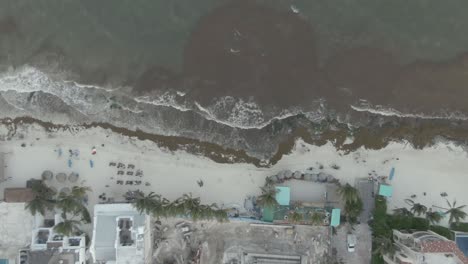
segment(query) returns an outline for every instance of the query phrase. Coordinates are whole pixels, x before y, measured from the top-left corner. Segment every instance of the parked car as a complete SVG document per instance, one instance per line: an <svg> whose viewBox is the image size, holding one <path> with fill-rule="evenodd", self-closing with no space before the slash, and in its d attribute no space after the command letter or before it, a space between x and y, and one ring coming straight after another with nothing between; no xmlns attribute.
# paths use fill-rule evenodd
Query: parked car
<svg viewBox="0 0 468 264"><path fill-rule="evenodd" d="M353 234L348 234L347 237L347 246L348 252L353 252L355 251L356 241L356 236Z"/></svg>

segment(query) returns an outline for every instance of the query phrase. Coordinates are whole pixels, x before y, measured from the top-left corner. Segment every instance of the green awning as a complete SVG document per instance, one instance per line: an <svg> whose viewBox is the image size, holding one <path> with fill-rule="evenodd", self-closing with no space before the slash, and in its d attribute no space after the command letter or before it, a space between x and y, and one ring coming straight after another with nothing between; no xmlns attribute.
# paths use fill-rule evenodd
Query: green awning
<svg viewBox="0 0 468 264"><path fill-rule="evenodd" d="M280 186L276 187L277 192L276 195L276 199L279 205L288 206L290 205L290 187L287 187Z"/></svg>
<svg viewBox="0 0 468 264"><path fill-rule="evenodd" d="M331 220L331 221L330 225L334 227L336 227L340 225L340 209L334 208L336 209L332 209Z"/></svg>
<svg viewBox="0 0 468 264"><path fill-rule="evenodd" d="M262 220L266 222L273 222L274 216L274 208L270 207L266 207L262 209L264 210L263 211Z"/></svg>
<svg viewBox="0 0 468 264"><path fill-rule="evenodd" d="M379 195L381 195L385 197L391 197L393 193L393 187L389 185L387 185L381 184L379 188Z"/></svg>

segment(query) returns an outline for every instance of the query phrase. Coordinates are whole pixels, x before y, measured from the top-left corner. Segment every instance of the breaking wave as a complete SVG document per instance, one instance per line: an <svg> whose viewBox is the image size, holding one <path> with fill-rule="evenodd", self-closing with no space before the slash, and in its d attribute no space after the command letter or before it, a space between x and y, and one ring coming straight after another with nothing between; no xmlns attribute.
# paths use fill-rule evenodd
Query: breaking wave
<svg viewBox="0 0 468 264"><path fill-rule="evenodd" d="M157 132L164 131L164 122L160 122L161 116L155 113L156 109L167 108L163 111L171 111L175 115L186 112L197 115L201 118L225 126L237 129L262 129L273 122L278 121L301 114L316 120L323 118L323 104L317 102L311 103L311 109L316 110L306 112L299 108L283 109L263 108L253 101L246 101L228 96L221 98L211 105L203 106L195 101L190 101L186 94L178 91L171 91L160 94L134 97L130 95L130 87L105 87L93 85L81 84L75 81L61 79L60 76L52 76L32 66L25 66L5 72L0 75L0 94L4 101L17 110L21 110L21 114L34 116L38 113L50 113L46 116L39 117L54 121L52 114L64 110L52 108L58 105L53 103L45 104L38 104L39 95L48 97L47 101L60 100L73 111L78 112L83 118L79 120L67 120L72 123L76 121L88 121L107 122L120 119L118 123L127 124L131 127L145 128L145 124L132 121L131 115L141 115L146 113L158 121L161 126ZM174 131L167 131L163 134L174 134ZM6 111L1 111L5 114L13 114ZM133 118L134 121L139 118Z"/></svg>
<svg viewBox="0 0 468 264"><path fill-rule="evenodd" d="M402 112L390 107L376 106L371 105L371 104L362 99L359 105L353 105L349 106L355 111L360 112L365 112L386 117L412 118L419 119L440 119L455 120L468 121L468 116L462 113L450 111L450 112L434 114L414 113L406 113Z"/></svg>

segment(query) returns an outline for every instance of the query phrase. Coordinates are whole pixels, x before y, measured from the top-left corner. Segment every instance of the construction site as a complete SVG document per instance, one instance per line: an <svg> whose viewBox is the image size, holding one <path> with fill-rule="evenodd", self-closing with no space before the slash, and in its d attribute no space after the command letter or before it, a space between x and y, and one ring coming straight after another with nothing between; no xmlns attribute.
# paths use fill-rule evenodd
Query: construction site
<svg viewBox="0 0 468 264"><path fill-rule="evenodd" d="M155 221L153 233L154 244L153 253L153 263L158 264L252 264L267 264L298 264L327 263L330 245L329 241L329 227L322 226L282 225L267 225L260 223L236 221L222 224L212 221L194 222L178 219L165 219L160 221Z"/></svg>

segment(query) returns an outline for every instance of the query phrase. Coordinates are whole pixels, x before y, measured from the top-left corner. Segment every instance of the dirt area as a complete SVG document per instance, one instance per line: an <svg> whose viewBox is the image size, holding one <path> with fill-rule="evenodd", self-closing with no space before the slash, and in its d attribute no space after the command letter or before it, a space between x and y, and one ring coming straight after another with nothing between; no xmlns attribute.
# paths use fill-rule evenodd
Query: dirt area
<svg viewBox="0 0 468 264"><path fill-rule="evenodd" d="M161 224L155 224L155 248L153 254L153 263L158 264L168 263L181 264L192 263L215 264L245 264L254 263L256 257L275 256L275 258L288 257L299 259L300 263L325 263L328 253L329 243L327 227L305 226L286 227L282 226L269 226L244 222L219 223L215 222L199 222L195 223L179 219L164 219Z"/></svg>
<svg viewBox="0 0 468 264"><path fill-rule="evenodd" d="M347 245L347 235L350 228L346 225L342 225L337 229L337 234L332 237L332 250L336 255L339 263L350 264L361 264L370 263L371 257L371 246L372 242L371 237L371 231L368 225L364 223L365 224L356 225L351 231L356 237L356 241L355 252L348 252Z"/></svg>

